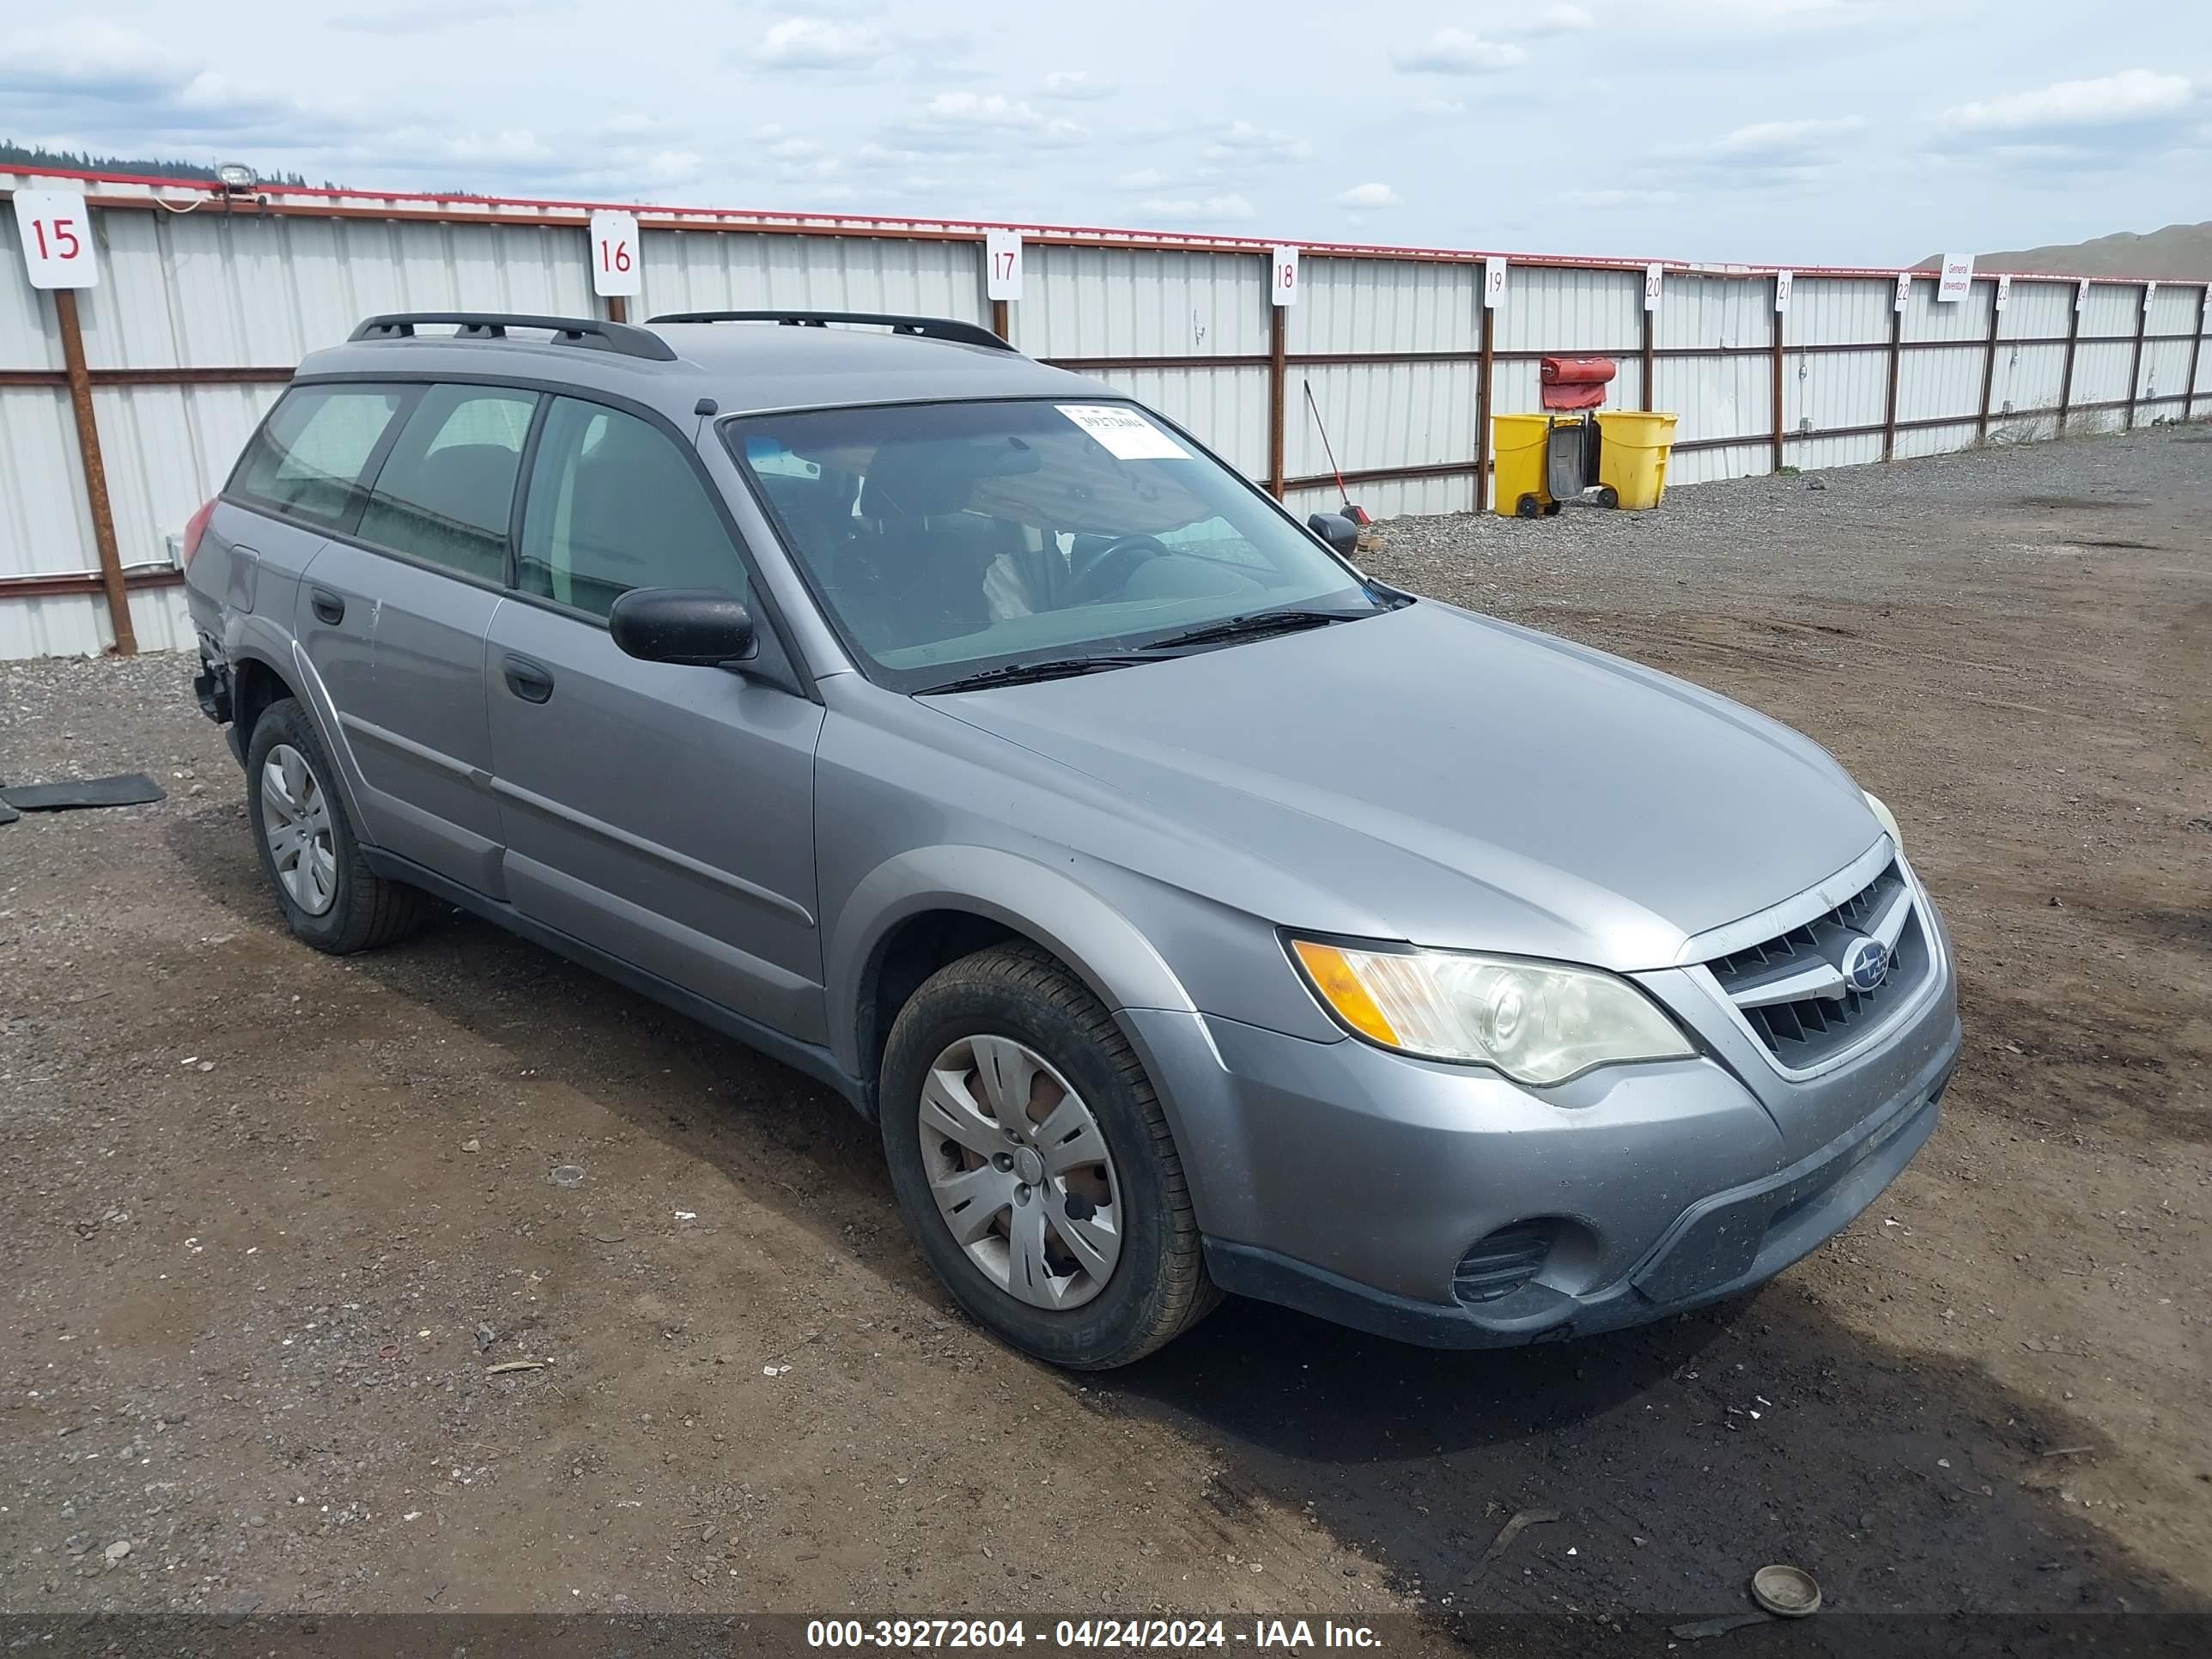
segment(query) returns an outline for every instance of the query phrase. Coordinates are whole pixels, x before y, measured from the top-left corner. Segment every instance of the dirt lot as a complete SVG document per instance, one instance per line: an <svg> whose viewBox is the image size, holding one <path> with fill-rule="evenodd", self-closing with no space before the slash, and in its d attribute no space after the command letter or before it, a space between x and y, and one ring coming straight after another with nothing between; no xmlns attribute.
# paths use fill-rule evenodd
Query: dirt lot
<svg viewBox="0 0 2212 1659"><path fill-rule="evenodd" d="M1395 524L1377 574L1664 666L1809 730L1892 803L1957 936L1969 1045L1939 1136L1860 1224L1753 1298L1659 1328L1528 1352L1438 1356L1237 1304L1144 1366L1080 1384L1004 1352L953 1314L902 1236L870 1131L820 1088L527 945L457 917L393 951L340 963L291 944L258 880L236 769L190 702L181 659L0 665L0 779L149 769L173 791L159 806L29 817L0 831L0 1609L1031 1609L1415 1613L1440 1639L1496 1613L1698 1615L1736 1608L1753 1566L1797 1560L1842 1611L2204 1608L2212 1600L2212 439L2162 433L1679 492L1662 514ZM1557 1513L1482 1561L1508 1516Z"/></svg>

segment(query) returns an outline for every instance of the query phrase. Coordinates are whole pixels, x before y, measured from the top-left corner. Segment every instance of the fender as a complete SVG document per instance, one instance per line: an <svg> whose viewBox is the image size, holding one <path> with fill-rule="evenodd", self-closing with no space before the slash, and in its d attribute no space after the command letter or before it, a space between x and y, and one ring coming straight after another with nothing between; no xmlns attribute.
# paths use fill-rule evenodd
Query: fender
<svg viewBox="0 0 2212 1659"><path fill-rule="evenodd" d="M994 921L1047 946L1083 979L1110 1011L1145 1007L1195 1013L1189 994L1151 943L1130 921L1087 889L1048 866L1017 854L979 845L947 845L912 850L885 860L854 886L825 938L825 965L833 1048L841 1065L856 1077L862 1073L859 1030L861 987L886 938L903 921L929 910L962 910Z"/></svg>
<svg viewBox="0 0 2212 1659"><path fill-rule="evenodd" d="M342 803L360 841L373 845L377 840L370 818L362 811L359 768L324 682L300 642L267 618L248 612L231 617L224 650L233 665L245 660L258 660L292 690L307 711L335 766Z"/></svg>

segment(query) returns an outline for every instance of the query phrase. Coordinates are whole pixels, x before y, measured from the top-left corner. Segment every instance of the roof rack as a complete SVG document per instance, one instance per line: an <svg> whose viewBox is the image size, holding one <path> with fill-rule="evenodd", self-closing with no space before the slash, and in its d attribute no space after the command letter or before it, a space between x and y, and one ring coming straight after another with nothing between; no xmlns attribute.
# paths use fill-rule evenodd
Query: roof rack
<svg viewBox="0 0 2212 1659"><path fill-rule="evenodd" d="M878 325L898 333L980 346L1012 352L1017 349L996 333L981 325L949 319L868 313L799 310L749 310L745 311L710 311L660 314L649 319L653 324L684 324L731 322L770 322L787 326L823 327L830 324Z"/></svg>
<svg viewBox="0 0 2212 1659"><path fill-rule="evenodd" d="M610 351L636 358L665 362L677 361L677 353L664 340L641 327L597 319L526 314L465 312L428 312L380 314L363 320L349 337L353 342L414 337L417 324L449 324L456 325L455 341L504 340L510 327L550 330L554 343Z"/></svg>

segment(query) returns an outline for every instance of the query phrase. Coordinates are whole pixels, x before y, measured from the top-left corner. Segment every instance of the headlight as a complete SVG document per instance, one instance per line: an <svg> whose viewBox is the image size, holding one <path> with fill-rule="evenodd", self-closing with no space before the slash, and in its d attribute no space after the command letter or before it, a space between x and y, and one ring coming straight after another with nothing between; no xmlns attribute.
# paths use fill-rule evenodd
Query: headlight
<svg viewBox="0 0 2212 1659"><path fill-rule="evenodd" d="M1882 800L1870 792L1862 791L1869 807L1892 840L1896 849L1900 854L1903 851L1901 830L1893 812Z"/></svg>
<svg viewBox="0 0 2212 1659"><path fill-rule="evenodd" d="M1322 1000L1352 1030L1384 1047L1420 1057L1492 1065L1517 1080L1534 1085L1554 1084L1599 1064L1685 1057L1696 1052L1672 1021L1641 991L1615 975L1568 964L1428 950L1370 951L1294 939L1293 951Z"/></svg>

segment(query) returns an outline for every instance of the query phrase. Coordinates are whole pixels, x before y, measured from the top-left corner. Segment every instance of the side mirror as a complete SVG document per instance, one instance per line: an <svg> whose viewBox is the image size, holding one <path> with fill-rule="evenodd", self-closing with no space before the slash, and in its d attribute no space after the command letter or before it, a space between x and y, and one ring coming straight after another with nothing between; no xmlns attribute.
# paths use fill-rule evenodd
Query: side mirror
<svg viewBox="0 0 2212 1659"><path fill-rule="evenodd" d="M757 650L754 626L745 605L725 591L663 588L631 590L618 597L609 613L609 625L615 645L627 654L642 660L690 665L714 666L750 659Z"/></svg>
<svg viewBox="0 0 2212 1659"><path fill-rule="evenodd" d="M1309 529L1337 552L1348 557L1356 552L1360 526L1351 518L1344 514L1317 512L1310 516L1307 524Z"/></svg>

